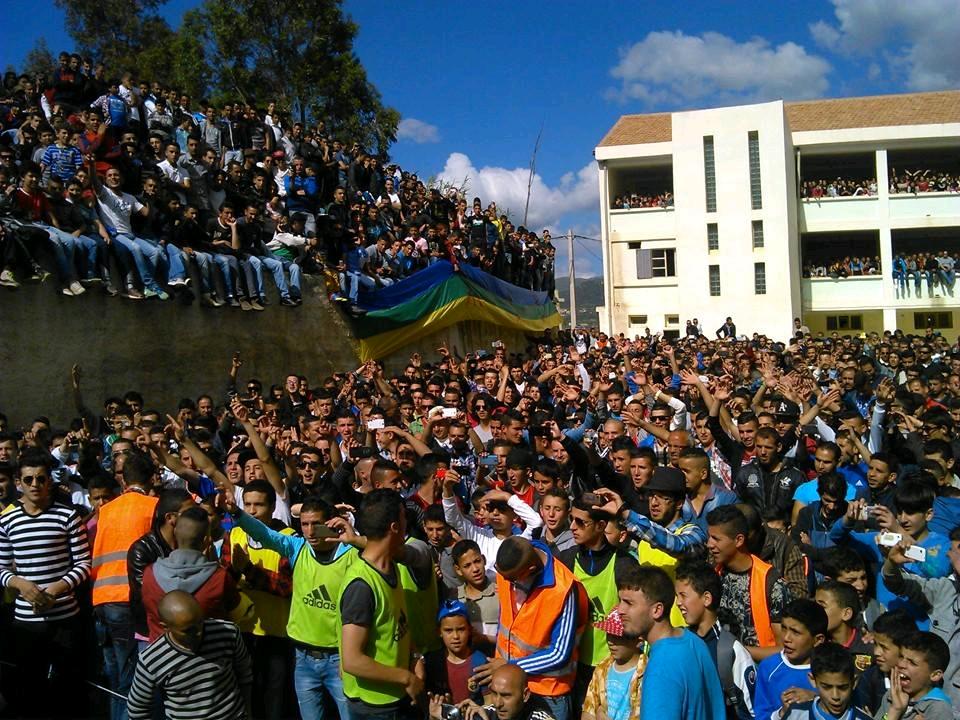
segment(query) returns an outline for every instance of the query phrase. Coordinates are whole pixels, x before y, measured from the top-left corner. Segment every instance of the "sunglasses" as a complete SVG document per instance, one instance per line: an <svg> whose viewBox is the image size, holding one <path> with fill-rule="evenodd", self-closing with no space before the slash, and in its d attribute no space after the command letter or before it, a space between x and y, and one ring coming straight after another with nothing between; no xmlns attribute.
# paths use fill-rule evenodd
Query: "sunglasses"
<svg viewBox="0 0 960 720"><path fill-rule="evenodd" d="M475 404L474 409L477 410L483 410L487 409L488 406L484 404Z"/></svg>
<svg viewBox="0 0 960 720"><path fill-rule="evenodd" d="M26 475L19 477L22 484L33 486L34 485L41 485L45 484L50 480L49 476L43 475Z"/></svg>
<svg viewBox="0 0 960 720"><path fill-rule="evenodd" d="M315 461L301 461L298 465L299 468L308 468L317 469L320 467L320 463Z"/></svg>

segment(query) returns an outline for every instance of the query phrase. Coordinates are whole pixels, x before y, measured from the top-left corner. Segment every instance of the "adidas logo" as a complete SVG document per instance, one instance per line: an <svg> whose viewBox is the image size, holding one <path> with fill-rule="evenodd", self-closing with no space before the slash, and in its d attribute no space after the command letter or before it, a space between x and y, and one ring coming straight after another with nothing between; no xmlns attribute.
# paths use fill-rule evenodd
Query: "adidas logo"
<svg viewBox="0 0 960 720"><path fill-rule="evenodd" d="M320 585L313 590L310 594L303 597L303 601L305 605L325 610L336 610L337 606L336 602L332 600L328 591L325 585Z"/></svg>
<svg viewBox="0 0 960 720"><path fill-rule="evenodd" d="M599 598L597 597L593 597L589 599L590 601L590 619L591 623L603 621L606 617L607 614Z"/></svg>

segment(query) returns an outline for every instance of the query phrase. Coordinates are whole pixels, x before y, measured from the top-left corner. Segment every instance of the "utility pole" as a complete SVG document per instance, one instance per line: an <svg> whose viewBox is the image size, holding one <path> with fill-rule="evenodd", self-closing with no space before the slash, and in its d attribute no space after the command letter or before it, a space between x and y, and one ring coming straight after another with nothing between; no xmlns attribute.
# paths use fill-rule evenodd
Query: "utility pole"
<svg viewBox="0 0 960 720"><path fill-rule="evenodd" d="M577 328L577 316L576 301L575 278L574 243L574 234L571 228L567 234L569 262L568 270L569 292L570 325L571 329Z"/></svg>

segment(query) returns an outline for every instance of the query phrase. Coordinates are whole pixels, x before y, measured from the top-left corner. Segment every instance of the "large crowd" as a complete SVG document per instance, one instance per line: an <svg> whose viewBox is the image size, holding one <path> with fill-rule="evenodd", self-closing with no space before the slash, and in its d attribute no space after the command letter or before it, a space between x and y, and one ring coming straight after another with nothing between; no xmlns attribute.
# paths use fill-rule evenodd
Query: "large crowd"
<svg viewBox="0 0 960 720"><path fill-rule="evenodd" d="M863 179L838 178L832 179L804 180L801 184L801 197L805 199L813 199L847 197L868 197L877 195L877 183L875 178Z"/></svg>
<svg viewBox="0 0 960 720"><path fill-rule="evenodd" d="M895 167L891 167L889 177L889 192L893 194L910 193L944 192L955 193L960 192L960 174L954 172L938 171L927 169L906 170L902 169L898 171Z"/></svg>
<svg viewBox="0 0 960 720"><path fill-rule="evenodd" d="M40 408L4 408L34 421L16 428L0 415L0 581L7 590L0 626L1 687L12 717L86 717L109 706L110 718L426 718L716 720L731 718L950 720L960 706L960 487L954 460L960 451L960 347L937 333L810 336L801 324L787 341L740 335L730 317L712 340L692 330L673 344L654 334L635 339L579 330L529 338L528 345L460 354L442 344L433 358L414 355L394 373L375 360L323 378L292 373L271 388L245 373L239 352L206 394L165 407L131 389L84 387L79 366L69 373L76 415L53 423Z"/></svg>
<svg viewBox="0 0 960 720"><path fill-rule="evenodd" d="M674 201L673 194L670 190L657 194L639 194L635 192L615 197L610 209L617 210L644 209L659 208L664 209L674 207Z"/></svg>
<svg viewBox="0 0 960 720"><path fill-rule="evenodd" d="M469 204L462 189L429 187L415 174L328 130L324 122L296 122L272 104L262 109L241 102L212 103L156 82L106 74L111 70L75 54L61 53L56 71L47 79L7 72L0 96L0 287L17 288L22 278L41 282L54 274L64 296L78 296L94 285L136 301L198 291L205 306L260 310L269 302L263 274L271 275L282 305L296 306L302 302L302 274L324 274L334 298L356 304L359 291L388 286L439 260L471 264L515 285L553 293L555 252L547 229L537 236L476 196Z"/></svg>

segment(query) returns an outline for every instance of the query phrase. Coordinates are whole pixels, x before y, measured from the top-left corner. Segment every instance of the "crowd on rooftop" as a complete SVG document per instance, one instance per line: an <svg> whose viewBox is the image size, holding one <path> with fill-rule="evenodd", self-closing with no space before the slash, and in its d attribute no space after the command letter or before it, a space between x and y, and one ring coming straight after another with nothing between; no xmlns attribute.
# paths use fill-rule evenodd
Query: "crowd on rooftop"
<svg viewBox="0 0 960 720"><path fill-rule="evenodd" d="M162 79L140 79L65 51L52 77L34 77L7 72L0 95L0 285L15 289L23 278L41 282L54 274L64 296L80 296L93 285L136 301L198 290L203 305L259 310L269 302L263 274L271 275L282 306L302 303L302 275L328 273L334 297L356 304L359 290L387 286L439 260L472 264L516 285L553 293L554 249L549 235L514 226L506 215L455 188L427 187L420 178L327 128L324 121L297 122L274 104L258 108L242 102L210 103L163 84Z"/></svg>
<svg viewBox="0 0 960 720"><path fill-rule="evenodd" d="M445 346L388 371L377 361L312 378L294 369L276 386L246 375L238 352L220 377L203 378L210 392L166 407L117 381L110 387L87 388L77 365L69 375L74 417L50 419L41 407L0 407L0 585L11 591L0 606L0 687L14 717L208 718L425 718L716 720L731 718L950 720L960 703L960 485L954 461L960 451L960 346L936 332L811 335L798 318L785 341L740 332L730 317L709 340L692 320L680 341L575 329L477 351Z"/></svg>

